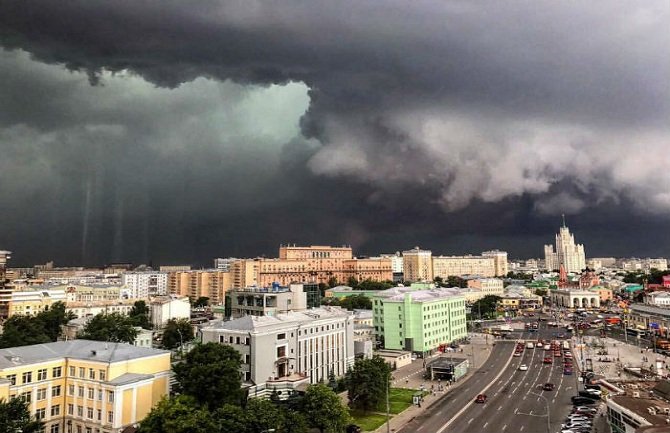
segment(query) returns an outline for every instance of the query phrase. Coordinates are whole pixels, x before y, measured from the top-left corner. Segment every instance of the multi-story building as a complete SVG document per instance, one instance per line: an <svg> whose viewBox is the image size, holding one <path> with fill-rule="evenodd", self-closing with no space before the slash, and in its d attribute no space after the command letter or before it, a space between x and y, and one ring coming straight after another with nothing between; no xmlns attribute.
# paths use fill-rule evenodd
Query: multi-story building
<svg viewBox="0 0 670 433"><path fill-rule="evenodd" d="M404 262L402 254L399 252L392 254L380 254L379 257L381 258L390 259L391 263L391 267L393 279L392 282L400 282L404 281Z"/></svg>
<svg viewBox="0 0 670 433"><path fill-rule="evenodd" d="M616 433L659 432L667 431L670 415L670 405L666 398L670 397L667 393L668 386L667 382L660 382L652 389L648 388L650 384L643 382L639 384L626 384L627 388L624 395L612 395L606 399L607 413L607 419L611 432Z"/></svg>
<svg viewBox="0 0 670 433"><path fill-rule="evenodd" d="M10 251L0 250L0 320L9 317L9 304L11 300L11 293L12 289L6 285L6 267L8 260L12 257L10 256L11 252Z"/></svg>
<svg viewBox="0 0 670 433"><path fill-rule="evenodd" d="M145 271L147 272L127 272L122 275L122 284L130 290L131 296L132 298L145 299L151 296L160 296L168 294L168 274L164 272Z"/></svg>
<svg viewBox="0 0 670 433"><path fill-rule="evenodd" d="M45 422L45 433L116 433L141 421L158 401L169 393L170 363L170 352L120 343L112 343L83 340L72 340L4 349L0 349L0 399L20 398L27 402L32 415Z"/></svg>
<svg viewBox="0 0 670 433"><path fill-rule="evenodd" d="M180 298L170 295L172 296L163 296L154 298L149 305L149 313L152 326L156 329L163 327L171 319L190 319L191 309L189 299L185 297Z"/></svg>
<svg viewBox="0 0 670 433"><path fill-rule="evenodd" d="M96 301L74 302L66 302L66 310L73 313L76 317L81 318L92 316L103 313L106 314L116 313L125 315L129 314L137 300L135 299L119 299L121 300L109 301Z"/></svg>
<svg viewBox="0 0 670 433"><path fill-rule="evenodd" d="M66 295L64 289L56 290L50 290L45 289L41 290L19 290L11 292L11 299L9 305L9 317L16 315L36 315L41 312L49 309L54 303L59 302L65 303L66 299Z"/></svg>
<svg viewBox="0 0 670 433"><path fill-rule="evenodd" d="M159 267L159 271L162 272L175 272L188 271L192 270L190 265L165 265Z"/></svg>
<svg viewBox="0 0 670 433"><path fill-rule="evenodd" d="M373 281L391 281L393 278L391 259L378 257L380 258L356 258L344 260L343 265L341 280L347 282L350 278L354 278L358 281L372 280Z"/></svg>
<svg viewBox="0 0 670 433"><path fill-rule="evenodd" d="M299 260L322 259L344 260L353 258L353 252L350 246L335 247L327 246L310 246L308 247L298 246L294 245L281 245L279 251L279 258L287 260Z"/></svg>
<svg viewBox="0 0 670 433"><path fill-rule="evenodd" d="M285 313L291 311L302 311L307 309L307 294L304 290L304 284L292 284L288 286L280 286L276 284L269 288L262 288L252 287L241 289L232 289L229 294L231 309L231 317L238 318L248 315L257 316L274 316L280 313Z"/></svg>
<svg viewBox="0 0 670 433"><path fill-rule="evenodd" d="M481 257L494 258L494 276L501 277L505 277L508 273L508 253L504 251L496 250L491 250L482 252Z"/></svg>
<svg viewBox="0 0 670 433"><path fill-rule="evenodd" d="M209 270L179 271L168 273L168 288L170 295L187 296L194 300L200 297L208 297L211 305L218 305L223 304L226 291L232 287L231 273L224 271L213 269Z"/></svg>
<svg viewBox="0 0 670 433"><path fill-rule="evenodd" d="M234 320L211 322L200 330L203 342L216 342L234 347L242 356L242 375L245 386L250 387L250 396L259 396L267 395L274 390L290 390L301 384L327 381L331 372L337 377L343 376L354 361L353 332L353 314L337 307L323 307L299 312L282 313L272 316L245 316Z"/></svg>
<svg viewBox="0 0 670 433"><path fill-rule="evenodd" d="M496 258L492 257L474 256L435 256L432 261L433 267L433 273L434 277L440 277L445 279L451 276L465 276L474 275L484 277L492 277L496 276Z"/></svg>
<svg viewBox="0 0 670 433"><path fill-rule="evenodd" d="M221 271L228 272L229 272L232 265L232 264L241 259L231 257L229 258L218 258L214 259L214 269Z"/></svg>
<svg viewBox="0 0 670 433"><path fill-rule="evenodd" d="M545 257L545 265L548 270L558 270L562 264L568 272L580 272L586 268L585 250L583 244L576 244L573 233L572 235L565 223L565 218L563 224L555 238L555 246L549 245L544 245Z"/></svg>
<svg viewBox="0 0 670 433"><path fill-rule="evenodd" d="M110 301L116 301L122 299L130 299L130 293L125 291L120 285L103 285L89 286L69 284L64 286L54 286L52 290L64 290L66 294L67 302L87 302Z"/></svg>
<svg viewBox="0 0 670 433"><path fill-rule="evenodd" d="M467 287L481 290L485 296L489 295L502 296L504 292L504 285L502 279L492 278L477 278L473 279L469 279L467 282Z"/></svg>
<svg viewBox="0 0 670 433"><path fill-rule="evenodd" d="M437 288L426 290L417 290L411 287L397 287L381 291L373 297L373 320L376 334L380 336L386 349L405 350L416 352L426 352L437 348L442 344L447 344L467 336L466 324L465 299L456 289L446 288Z"/></svg>
<svg viewBox="0 0 670 433"><path fill-rule="evenodd" d="M433 273L432 252L429 250L421 250L418 246L410 250L403 251L403 269L405 281L413 282L428 281L433 281Z"/></svg>

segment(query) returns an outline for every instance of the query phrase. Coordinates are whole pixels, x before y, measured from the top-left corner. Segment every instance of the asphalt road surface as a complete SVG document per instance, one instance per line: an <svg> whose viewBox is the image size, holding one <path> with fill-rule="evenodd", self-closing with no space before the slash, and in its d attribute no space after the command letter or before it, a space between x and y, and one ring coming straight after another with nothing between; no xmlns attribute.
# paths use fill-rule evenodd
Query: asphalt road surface
<svg viewBox="0 0 670 433"><path fill-rule="evenodd" d="M465 383L446 396L399 431L403 433L432 433L455 432L492 433L511 432L554 433L560 431L560 425L571 409L570 397L576 395L577 375L563 376L563 358L553 358L553 352L545 351L541 348L525 349L522 357L512 357L515 346L515 341L491 340L497 341L486 364ZM533 340L540 338L553 338L554 333L561 332L556 328L547 328L546 322L541 322L539 332L516 331L510 334L510 339ZM481 393L487 394L488 398L485 404L474 403L475 397ZM548 382L555 384L554 391L543 391L541 387ZM552 356L553 364L543 364L544 356ZM520 364L528 365L528 371L519 371ZM549 406L549 427L547 423L547 406ZM524 320L537 322L537 317Z"/></svg>

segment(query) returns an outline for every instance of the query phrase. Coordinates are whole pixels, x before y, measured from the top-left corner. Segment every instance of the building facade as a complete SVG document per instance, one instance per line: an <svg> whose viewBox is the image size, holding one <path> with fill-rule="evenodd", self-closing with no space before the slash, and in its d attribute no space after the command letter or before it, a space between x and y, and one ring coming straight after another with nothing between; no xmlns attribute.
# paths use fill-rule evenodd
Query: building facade
<svg viewBox="0 0 670 433"><path fill-rule="evenodd" d="M504 285L502 279L492 278L478 278L474 279L467 280L467 287L477 289L483 292L484 296L490 295L501 296L504 294Z"/></svg>
<svg viewBox="0 0 670 433"><path fill-rule="evenodd" d="M241 289L234 289L229 292L232 318L239 318L247 315L256 316L275 316L280 313L286 313L292 311L302 311L307 309L307 295L302 284L292 284L286 287L276 285L270 288L262 288L252 287Z"/></svg>
<svg viewBox="0 0 670 433"><path fill-rule="evenodd" d="M445 279L451 276L463 276L474 275L484 277L492 277L496 276L496 258L492 257L474 256L435 256L432 261L433 265L433 273L434 277L439 277Z"/></svg>
<svg viewBox="0 0 670 433"><path fill-rule="evenodd" d="M337 307L323 307L300 312L281 313L274 316L246 316L228 321L211 322L200 330L203 342L215 342L233 347L242 355L242 375L245 386L251 387L250 395L257 396L267 395L274 389L291 389L297 384L325 382L331 372L337 377L343 376L354 361L353 314Z"/></svg>
<svg viewBox="0 0 670 433"><path fill-rule="evenodd" d="M169 320L176 319L190 319L191 308L189 299L185 297L164 296L154 298L149 305L149 313L151 322L154 329L158 329L166 325Z"/></svg>
<svg viewBox="0 0 670 433"><path fill-rule="evenodd" d="M36 315L41 312L49 309L54 303L59 302L65 303L66 299L66 295L64 290L48 290L26 290L12 291L9 306L9 317L16 315Z"/></svg>
<svg viewBox="0 0 670 433"><path fill-rule="evenodd" d="M503 277L507 275L509 271L508 262L508 253L504 251L497 250L482 251L481 257L494 258L494 276L499 277Z"/></svg>
<svg viewBox="0 0 670 433"><path fill-rule="evenodd" d="M11 288L7 284L7 262L11 257L11 251L0 250L0 320L7 318L9 315L9 304L11 300Z"/></svg>
<svg viewBox="0 0 670 433"><path fill-rule="evenodd" d="M380 336L383 341L383 348L394 350L403 350L415 352L426 352L436 349L442 344L447 344L467 336L466 324L465 299L455 289L443 288L438 288L426 290L415 290L410 287L398 287L381 291L373 297L373 321L376 334Z"/></svg>
<svg viewBox="0 0 670 433"><path fill-rule="evenodd" d="M27 402L32 415L45 422L45 433L115 433L142 420L162 397L169 394L170 354L166 351L124 344L82 340L72 340L6 349L0 349L0 399L20 398Z"/></svg>
<svg viewBox="0 0 670 433"><path fill-rule="evenodd" d="M585 250L583 244L576 244L573 233L572 235L563 220L563 224L555 238L555 246L549 245L544 245L545 257L545 265L548 270L558 270L562 264L568 272L580 272L586 268Z"/></svg>
<svg viewBox="0 0 670 433"><path fill-rule="evenodd" d="M164 272L158 272L148 271L146 272L129 272L122 274L122 283L125 288L129 289L132 298L141 299L145 299L151 296L162 296L168 294L168 274Z"/></svg>
<svg viewBox="0 0 670 433"><path fill-rule="evenodd" d="M210 270L178 271L168 273L168 290L170 294L180 296L186 296L194 300L203 297L208 297L210 305L219 305L224 303L225 295L226 291L232 287L231 273L225 271L214 269Z"/></svg>
<svg viewBox="0 0 670 433"><path fill-rule="evenodd" d="M433 271L432 252L429 250L422 250L418 246L410 250L402 251L404 279L409 282L433 281Z"/></svg>

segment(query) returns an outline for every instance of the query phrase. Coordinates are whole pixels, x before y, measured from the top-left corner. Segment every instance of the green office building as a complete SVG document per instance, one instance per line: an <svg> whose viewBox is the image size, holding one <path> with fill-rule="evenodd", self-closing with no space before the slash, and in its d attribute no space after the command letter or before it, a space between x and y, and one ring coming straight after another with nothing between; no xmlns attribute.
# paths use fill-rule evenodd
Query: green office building
<svg viewBox="0 0 670 433"><path fill-rule="evenodd" d="M373 322L377 335L381 337L385 349L405 350L419 353L431 351L443 344L448 344L467 336L466 322L465 299L455 288L437 288L426 290L419 290L409 287L398 287L381 291L373 295Z"/></svg>

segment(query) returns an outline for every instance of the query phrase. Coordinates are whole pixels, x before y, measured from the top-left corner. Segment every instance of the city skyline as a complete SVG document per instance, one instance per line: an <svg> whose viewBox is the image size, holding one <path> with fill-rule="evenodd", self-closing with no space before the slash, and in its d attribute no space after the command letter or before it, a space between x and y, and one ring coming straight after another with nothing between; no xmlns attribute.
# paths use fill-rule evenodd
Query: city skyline
<svg viewBox="0 0 670 433"><path fill-rule="evenodd" d="M612 9L606 1L565 5L549 1L492 3L486 6L456 2L388 2L383 9L372 3L286 2L256 8L251 4L211 0L196 4L77 2L56 5L39 1L15 7L11 1L0 6L0 77L7 85L0 89L0 247L14 251L16 262L38 263L53 259L60 263L92 265L119 261L208 264L212 257L270 255L280 243L352 245L361 256L419 246L448 254L468 254L499 247L514 257L541 257L563 212L590 256L670 256L670 202L667 198L670 91L666 82L670 72L665 36L670 11L666 2L627 3Z"/></svg>

